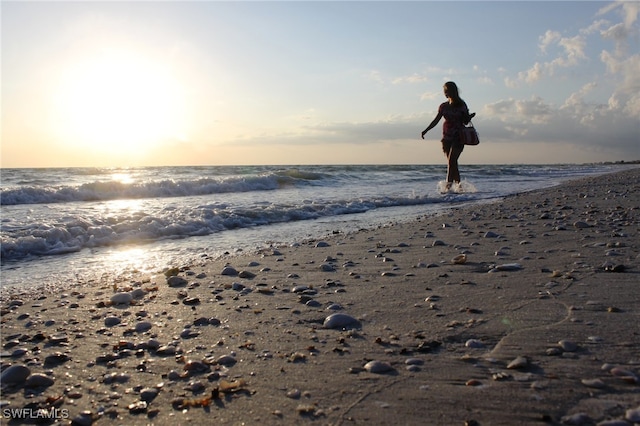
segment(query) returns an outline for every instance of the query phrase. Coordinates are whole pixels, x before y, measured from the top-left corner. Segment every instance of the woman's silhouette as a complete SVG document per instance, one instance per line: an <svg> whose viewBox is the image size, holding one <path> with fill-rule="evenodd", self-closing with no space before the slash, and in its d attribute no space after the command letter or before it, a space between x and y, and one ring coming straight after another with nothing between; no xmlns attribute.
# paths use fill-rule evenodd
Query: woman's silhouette
<svg viewBox="0 0 640 426"><path fill-rule="evenodd" d="M448 160L447 181L446 190L449 190L454 182L459 184L460 180L460 176L458 164L458 160L463 150L464 146L460 139L460 129L474 117L476 113L470 114L467 105L460 97L457 85L453 82L448 82L444 84L444 94L449 100L440 105L436 116L426 129L421 134L423 140L426 133L438 124L441 118L445 118L443 129L442 143L443 151Z"/></svg>

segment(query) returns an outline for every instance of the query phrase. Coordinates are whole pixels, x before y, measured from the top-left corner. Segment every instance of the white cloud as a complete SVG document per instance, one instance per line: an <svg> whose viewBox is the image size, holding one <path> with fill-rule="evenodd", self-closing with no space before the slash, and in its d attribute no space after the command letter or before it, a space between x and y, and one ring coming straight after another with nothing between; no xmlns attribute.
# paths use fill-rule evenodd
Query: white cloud
<svg viewBox="0 0 640 426"><path fill-rule="evenodd" d="M428 81L428 79L425 75L421 75L417 73L407 76L399 77L392 80L392 84L397 84L410 83L408 84L422 83Z"/></svg>
<svg viewBox="0 0 640 426"><path fill-rule="evenodd" d="M547 47L556 42L561 38L561 34L557 31L547 30L544 35L539 37L540 42L539 43L539 48L541 52L546 53Z"/></svg>

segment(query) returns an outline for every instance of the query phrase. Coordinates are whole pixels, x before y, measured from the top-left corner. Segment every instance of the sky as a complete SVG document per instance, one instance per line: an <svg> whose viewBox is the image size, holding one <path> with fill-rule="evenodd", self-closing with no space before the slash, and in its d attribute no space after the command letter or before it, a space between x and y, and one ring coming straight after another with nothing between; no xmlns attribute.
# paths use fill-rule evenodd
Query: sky
<svg viewBox="0 0 640 426"><path fill-rule="evenodd" d="M474 117L481 144L465 148L460 161L465 164L550 164L640 160L640 2L560 1L351 1L200 1L186 2L154 1L1 1L1 167L106 167L273 164L444 164L440 141L443 121L422 140L420 134L436 115L439 104L445 101L442 85L454 80Z"/></svg>

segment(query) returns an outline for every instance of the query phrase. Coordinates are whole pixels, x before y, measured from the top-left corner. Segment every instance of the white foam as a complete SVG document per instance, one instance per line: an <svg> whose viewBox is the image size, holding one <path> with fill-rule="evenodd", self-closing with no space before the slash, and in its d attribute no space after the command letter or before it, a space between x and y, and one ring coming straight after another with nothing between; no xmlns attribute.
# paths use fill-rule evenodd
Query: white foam
<svg viewBox="0 0 640 426"><path fill-rule="evenodd" d="M477 188L470 181L466 180L457 183L449 184L446 180L442 180L437 183L437 188L439 193L444 194L449 193L463 194L477 193Z"/></svg>

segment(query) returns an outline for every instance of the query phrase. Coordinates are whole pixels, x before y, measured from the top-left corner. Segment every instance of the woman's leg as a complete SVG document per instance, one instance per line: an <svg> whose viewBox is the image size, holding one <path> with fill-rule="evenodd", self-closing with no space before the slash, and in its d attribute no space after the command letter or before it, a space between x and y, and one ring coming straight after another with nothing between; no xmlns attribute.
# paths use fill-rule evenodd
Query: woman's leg
<svg viewBox="0 0 640 426"><path fill-rule="evenodd" d="M460 182L460 176L458 164L458 160L462 152L463 147L456 144L452 144L447 156L448 161L447 180L448 183L455 182Z"/></svg>

